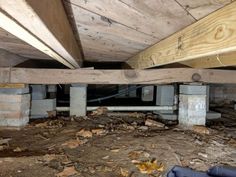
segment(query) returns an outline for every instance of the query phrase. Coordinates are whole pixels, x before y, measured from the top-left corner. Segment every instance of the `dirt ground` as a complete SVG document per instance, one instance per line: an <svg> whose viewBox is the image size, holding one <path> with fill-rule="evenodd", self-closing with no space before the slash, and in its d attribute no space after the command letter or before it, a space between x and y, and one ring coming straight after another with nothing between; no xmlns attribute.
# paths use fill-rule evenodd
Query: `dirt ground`
<svg viewBox="0 0 236 177"><path fill-rule="evenodd" d="M192 168L198 170L206 170L211 166L220 164L225 165L236 166L236 119L227 119L227 110L224 116L228 121L220 121L210 122L208 128L197 127L192 131L188 130L184 130L175 125L165 125L157 121L153 115L149 114L144 115L136 113L125 115L94 115L79 118L58 116L57 118L32 121L26 128L18 130L0 130L0 176L7 177L50 177L55 176L62 177L66 176L97 177L145 177L164 176L169 169L175 165L179 165ZM232 118L236 113L230 110Z"/></svg>

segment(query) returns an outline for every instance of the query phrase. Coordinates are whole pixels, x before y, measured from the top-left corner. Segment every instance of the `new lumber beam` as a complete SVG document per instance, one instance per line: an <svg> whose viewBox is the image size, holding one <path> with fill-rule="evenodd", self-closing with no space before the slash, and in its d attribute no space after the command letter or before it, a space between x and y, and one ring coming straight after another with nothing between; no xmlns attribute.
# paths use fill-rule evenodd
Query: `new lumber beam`
<svg viewBox="0 0 236 177"><path fill-rule="evenodd" d="M210 56L215 57L218 55L224 54L228 52L236 52L236 2L232 2L232 3L217 11L213 13L193 24L178 32L147 49L139 53L127 61L127 64L131 66L131 68L136 68L141 69L154 67L172 63L180 62L198 58L206 57Z"/></svg>
<svg viewBox="0 0 236 177"><path fill-rule="evenodd" d="M236 83L236 77L231 77L236 74L236 71L230 70L190 69L185 68L163 69L137 70L99 70L79 69L75 70L65 69L37 69L15 68L0 68L0 83L5 83L12 84L16 83L31 84L70 84L74 83L85 84L146 84L164 84L168 83L185 82L193 82L216 83L231 83L229 84Z"/></svg>
<svg viewBox="0 0 236 177"><path fill-rule="evenodd" d="M189 66L193 68L215 68L219 67L234 66L236 65L236 52L231 52L233 53L218 54L220 55L206 57L181 62L181 64L183 64Z"/></svg>
<svg viewBox="0 0 236 177"><path fill-rule="evenodd" d="M48 55L53 58L64 64L70 68L78 68L82 61L81 50L78 46L77 42L74 36L70 25L63 7L61 0L16 0L12 1L0 0L0 27L4 29L12 34Z"/></svg>

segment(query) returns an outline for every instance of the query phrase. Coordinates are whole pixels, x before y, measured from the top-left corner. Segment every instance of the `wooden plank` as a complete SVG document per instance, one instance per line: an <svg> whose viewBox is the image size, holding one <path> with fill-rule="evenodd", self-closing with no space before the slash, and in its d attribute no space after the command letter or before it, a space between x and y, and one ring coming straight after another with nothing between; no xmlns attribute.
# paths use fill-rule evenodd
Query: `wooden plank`
<svg viewBox="0 0 236 177"><path fill-rule="evenodd" d="M88 11L75 5L69 3L65 3L67 8L68 13L70 13L73 18L71 20L74 25L72 25L76 28L75 31L78 31L85 58L85 59L90 61L94 60L113 61L117 61L118 56L120 61L124 61L129 58L134 54L140 51L157 42L159 39L139 32L133 29L129 28L114 21L112 21L104 17L94 13ZM114 53L119 54L113 60ZM94 57L93 53L97 53L99 55ZM102 58L105 54L106 58Z"/></svg>
<svg viewBox="0 0 236 177"><path fill-rule="evenodd" d="M15 88L13 89L20 88L25 88L26 86L26 84L18 83L14 84L0 84L0 88Z"/></svg>
<svg viewBox="0 0 236 177"><path fill-rule="evenodd" d="M215 12L193 24L173 35L164 40L141 52L128 60L127 63L133 68L148 68L173 63L180 62L193 59L198 58L217 55L229 52L233 52L236 51L236 10L236 2L234 2L229 5Z"/></svg>
<svg viewBox="0 0 236 177"><path fill-rule="evenodd" d="M27 58L25 58L14 54L2 49L0 49L0 67L12 67L17 65L27 60L29 59Z"/></svg>
<svg viewBox="0 0 236 177"><path fill-rule="evenodd" d="M198 20L215 11L219 9L232 2L232 0L177 0L194 18Z"/></svg>
<svg viewBox="0 0 236 177"><path fill-rule="evenodd" d="M196 82L194 81L209 83L236 83L236 77L231 77L236 74L236 71L228 70L212 70L179 68L169 69L161 69L139 70L95 70L79 69L75 70L65 69L37 69L15 68L9 68L7 73L5 68L0 68L0 76L3 71L5 74L4 78L0 78L0 83L14 83L37 84L70 84L74 83L87 84L148 84L160 84L180 82Z"/></svg>
<svg viewBox="0 0 236 177"><path fill-rule="evenodd" d="M60 0L42 0L38 1L32 0L22 0L10 1L0 0L0 9L1 7L0 16L1 20L0 22L0 26L4 29L26 42L43 52L55 59L61 62L67 66L71 68L77 68L79 67L78 63L81 63L81 55L80 50L75 39L68 20L67 19L63 6Z"/></svg>
<svg viewBox="0 0 236 177"><path fill-rule="evenodd" d="M14 36L8 32L0 28L0 48L1 48L10 52L13 53L20 55L24 57L27 57L31 59L42 59L51 60L53 59L49 56L38 50L30 45L19 39Z"/></svg>
<svg viewBox="0 0 236 177"><path fill-rule="evenodd" d="M220 55L205 57L201 58L187 61L181 62L183 64L189 66L193 68L214 68L221 67L232 66L236 66L236 52L231 52L233 53L218 54Z"/></svg>
<svg viewBox="0 0 236 177"><path fill-rule="evenodd" d="M106 17L111 20L121 24L125 26L148 35L161 39L190 24L195 21L190 15L187 15L187 12L174 0L163 1L163 0L110 0L101 0L97 1L93 0L88 0L84 1L80 0L66 0L71 3L78 6L100 15Z"/></svg>

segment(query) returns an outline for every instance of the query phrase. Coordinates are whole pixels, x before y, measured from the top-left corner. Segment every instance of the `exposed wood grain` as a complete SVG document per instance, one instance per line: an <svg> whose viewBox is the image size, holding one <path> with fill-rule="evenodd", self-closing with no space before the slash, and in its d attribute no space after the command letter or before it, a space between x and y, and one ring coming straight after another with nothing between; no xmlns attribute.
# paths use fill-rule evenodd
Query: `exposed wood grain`
<svg viewBox="0 0 236 177"><path fill-rule="evenodd" d="M8 51L12 53L14 53L20 55L24 57L28 57L32 59L44 59L51 60L52 58L38 50L21 40L17 38L8 32L0 28L0 48Z"/></svg>
<svg viewBox="0 0 236 177"><path fill-rule="evenodd" d="M177 0L194 18L198 19L198 20L215 11L232 2L234 0Z"/></svg>
<svg viewBox="0 0 236 177"><path fill-rule="evenodd" d="M0 68L0 76L0 83L15 83L38 84L69 84L73 83L88 84L159 84L179 82L194 82L194 81L210 83L236 83L236 77L231 77L236 74L236 71L229 70L213 70L191 69L184 68L166 69L140 70L95 70L79 69L75 70L63 69L35 69L13 68L9 69L5 68ZM198 80L195 79L198 78Z"/></svg>
<svg viewBox="0 0 236 177"><path fill-rule="evenodd" d="M149 35L154 36L160 39L165 37L193 22L195 20L190 16L186 15L186 11L179 6L174 0L165 1L161 0L145 0L147 1L141 0L102 0L98 1L90 0L83 1L79 0L68 0L72 3L103 16L104 16L112 20L131 28Z"/></svg>
<svg viewBox="0 0 236 177"><path fill-rule="evenodd" d="M93 61L124 61L136 54L140 51L150 46L171 34L195 21L176 1L172 0L168 1L156 0L98 0L100 1L88 0L84 1L78 0L64 0L65 3L71 11L73 13L69 16L73 16L72 22L78 31L86 60ZM119 58L117 53L122 53Z"/></svg>
<svg viewBox="0 0 236 177"><path fill-rule="evenodd" d="M27 60L29 59L27 58L25 58L18 55L14 54L2 49L0 49L0 67L12 67L17 65Z"/></svg>
<svg viewBox="0 0 236 177"><path fill-rule="evenodd" d="M193 68L214 68L221 67L232 66L236 66L236 52L231 52L233 53L227 53L214 56L205 57L193 60L186 61L184 62L180 62L183 64L189 66Z"/></svg>
<svg viewBox="0 0 236 177"><path fill-rule="evenodd" d="M17 83L19 84L0 84L0 88L25 88L26 86L26 84L21 84Z"/></svg>
<svg viewBox="0 0 236 177"><path fill-rule="evenodd" d="M83 49L84 54L86 60L102 59L101 57L91 58L91 52L93 53L95 52L99 54L108 56L104 60L109 57L110 61L114 61L117 59L113 59L113 53L123 53L120 57L120 61L123 61L132 56L132 55L158 41L158 39L145 34L139 32L133 29L128 28L114 21L112 21L102 16L92 13L77 6L72 4L66 3L67 11L72 13L73 19L71 19L72 22L77 29ZM90 49L93 48L93 50Z"/></svg>
<svg viewBox="0 0 236 177"><path fill-rule="evenodd" d="M130 66L134 68L146 68L163 65L171 63L180 62L193 59L198 58L217 55L229 52L233 52L236 51L236 10L236 2L234 2L229 5L215 12L193 24L164 40L141 52L127 61Z"/></svg>
<svg viewBox="0 0 236 177"><path fill-rule="evenodd" d="M60 0L42 0L38 1L32 0L22 0L10 1L0 0L1 14L1 27L6 30L50 56L55 59L72 68L76 68L79 66L77 62L81 62L81 58L80 50L78 46L74 37L68 21L62 4Z"/></svg>

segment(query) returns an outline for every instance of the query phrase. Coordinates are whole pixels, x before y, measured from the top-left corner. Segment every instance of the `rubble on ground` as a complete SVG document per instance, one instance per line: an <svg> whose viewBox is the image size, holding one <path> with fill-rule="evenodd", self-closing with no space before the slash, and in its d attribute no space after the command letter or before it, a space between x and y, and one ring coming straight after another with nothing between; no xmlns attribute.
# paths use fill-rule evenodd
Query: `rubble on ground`
<svg viewBox="0 0 236 177"><path fill-rule="evenodd" d="M7 176L8 174L12 176L35 176L35 174L47 177L56 176L61 177L68 176L97 177L114 176L133 177L164 176L169 169L175 165L184 166L203 171L214 165L220 164L236 166L235 147L236 149L235 127L226 127L222 124L218 125L215 123L210 127L194 126L191 131L182 129L176 125L166 125L159 121L156 116L140 116L136 113L121 115L117 113L110 116L103 114L99 116L73 117L61 117L32 122L30 125L21 130L15 131L10 130L0 131L0 147L4 146L0 151L0 176Z"/></svg>

